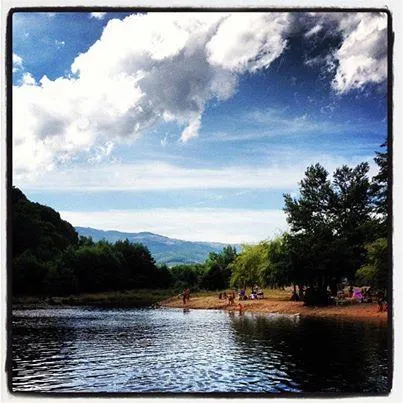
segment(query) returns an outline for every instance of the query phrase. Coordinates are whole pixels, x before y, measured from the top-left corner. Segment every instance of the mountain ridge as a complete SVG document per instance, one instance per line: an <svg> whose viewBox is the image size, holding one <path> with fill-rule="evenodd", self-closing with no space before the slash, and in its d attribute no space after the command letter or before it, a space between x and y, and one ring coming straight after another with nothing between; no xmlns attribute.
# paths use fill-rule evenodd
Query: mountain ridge
<svg viewBox="0 0 403 403"><path fill-rule="evenodd" d="M84 227L76 226L75 228L80 236L90 237L95 241L105 240L114 243L120 240L128 239L130 242L141 243L149 249L157 263L172 266L179 264L191 264L204 262L210 252L219 252L225 247L230 245L240 249L240 245L222 243L218 242L198 241L190 241L173 238L158 234L146 231L138 232L125 232L114 230L102 230L89 227Z"/></svg>

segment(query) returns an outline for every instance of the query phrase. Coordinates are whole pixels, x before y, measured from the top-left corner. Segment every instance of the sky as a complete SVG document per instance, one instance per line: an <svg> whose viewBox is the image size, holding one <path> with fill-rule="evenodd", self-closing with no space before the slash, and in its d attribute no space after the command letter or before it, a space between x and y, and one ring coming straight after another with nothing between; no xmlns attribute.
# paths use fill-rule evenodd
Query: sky
<svg viewBox="0 0 403 403"><path fill-rule="evenodd" d="M13 55L13 181L31 200L51 206L73 225L131 232L148 231L180 239L241 243L270 239L287 229L283 193L298 195L298 184L308 165L320 162L330 173L344 164L353 166L363 161L370 162L372 176L377 169L373 159L387 135L387 17L385 13L347 12L166 13L97 13L85 12L29 13L13 13L12 51Z"/></svg>

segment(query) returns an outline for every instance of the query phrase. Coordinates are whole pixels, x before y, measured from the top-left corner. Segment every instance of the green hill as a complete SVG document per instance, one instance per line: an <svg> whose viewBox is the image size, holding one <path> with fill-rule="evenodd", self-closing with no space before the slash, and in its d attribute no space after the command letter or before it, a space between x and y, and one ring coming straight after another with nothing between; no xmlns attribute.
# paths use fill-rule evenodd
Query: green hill
<svg viewBox="0 0 403 403"><path fill-rule="evenodd" d="M204 262L210 252L215 252L219 253L228 244L209 242L199 242L185 241L147 232L132 233L116 231L105 231L87 227L76 227L78 234L87 237L91 237L94 241L105 240L113 243L117 241L127 239L131 242L136 243L141 243L149 249L157 263L172 266L179 264L188 264ZM240 245L234 245L239 251Z"/></svg>

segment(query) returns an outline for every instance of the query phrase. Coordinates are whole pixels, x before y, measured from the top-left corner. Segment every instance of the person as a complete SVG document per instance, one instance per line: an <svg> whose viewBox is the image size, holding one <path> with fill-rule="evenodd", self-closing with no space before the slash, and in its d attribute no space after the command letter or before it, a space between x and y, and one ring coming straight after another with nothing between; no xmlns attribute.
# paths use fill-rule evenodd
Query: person
<svg viewBox="0 0 403 403"><path fill-rule="evenodd" d="M349 289L349 298L352 298L354 290L354 287L351 285Z"/></svg>
<svg viewBox="0 0 403 403"><path fill-rule="evenodd" d="M297 291L293 291L290 299L292 301L299 301L299 295L295 292Z"/></svg>
<svg viewBox="0 0 403 403"><path fill-rule="evenodd" d="M298 296L300 300L303 300L304 296L304 287L305 286L302 285L298 286Z"/></svg>
<svg viewBox="0 0 403 403"><path fill-rule="evenodd" d="M245 289L241 289L239 293L239 300L244 300L245 298Z"/></svg>
<svg viewBox="0 0 403 403"><path fill-rule="evenodd" d="M184 289L182 294L183 304L186 304L187 297L186 293L186 289Z"/></svg>
<svg viewBox="0 0 403 403"><path fill-rule="evenodd" d="M352 297L353 298L359 301L359 302L363 302L364 298L360 290L355 290Z"/></svg>
<svg viewBox="0 0 403 403"><path fill-rule="evenodd" d="M240 302L238 305L238 309L241 314L243 311L243 306Z"/></svg>
<svg viewBox="0 0 403 403"><path fill-rule="evenodd" d="M384 295L382 291L378 291L377 296L378 312L382 312L384 309L384 304L383 306L384 300Z"/></svg>

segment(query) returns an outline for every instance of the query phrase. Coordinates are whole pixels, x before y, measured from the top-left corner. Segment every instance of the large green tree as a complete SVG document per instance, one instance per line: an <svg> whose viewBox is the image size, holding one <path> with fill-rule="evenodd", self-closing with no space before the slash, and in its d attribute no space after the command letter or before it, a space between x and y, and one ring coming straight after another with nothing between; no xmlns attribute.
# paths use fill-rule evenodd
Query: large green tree
<svg viewBox="0 0 403 403"><path fill-rule="evenodd" d="M364 285L369 285L377 289L387 289L389 269L388 260L388 246L386 238L379 238L375 241L366 245L367 255L366 264L361 267L357 272L356 275L358 282Z"/></svg>
<svg viewBox="0 0 403 403"><path fill-rule="evenodd" d="M268 260L267 249L267 242L261 242L256 245L244 245L241 253L239 254L231 265L232 273L230 282L231 286L244 288L253 286L261 283L261 272L266 265Z"/></svg>
<svg viewBox="0 0 403 403"><path fill-rule="evenodd" d="M292 269L289 251L289 246L287 242L288 234L284 234L273 239L273 240L265 242L264 259L260 267L259 275L261 284L265 286L269 286L273 288L282 287L291 283L293 279L291 269Z"/></svg>
<svg viewBox="0 0 403 403"><path fill-rule="evenodd" d="M368 239L368 227L371 223L370 194L370 184L368 176L369 167L368 163L362 163L353 168L343 166L335 171L331 182L328 172L319 164L308 167L299 187L300 194L299 198L293 198L288 194L284 194L285 206L284 210L291 230L289 242L292 265L294 266L291 271L297 280L318 288L323 295L329 285L335 293L335 285L343 277L353 278L356 271L364 262L365 254L364 244Z"/></svg>
<svg viewBox="0 0 403 403"><path fill-rule="evenodd" d="M214 252L210 252L210 253L205 263L206 270L202 277L201 282L201 288L213 290L221 290L229 287L230 282L231 272L231 264L233 263L237 256L236 248L232 246L228 245L219 253Z"/></svg>
<svg viewBox="0 0 403 403"><path fill-rule="evenodd" d="M373 210L373 226L372 231L376 239L367 243L365 247L367 254L365 264L357 271L356 276L358 281L377 288L386 290L390 273L388 236L389 216L390 191L389 184L389 162L387 150L381 152L377 152L374 159L379 168L377 174L372 178L371 187L371 198ZM386 149L386 142L380 146Z"/></svg>

